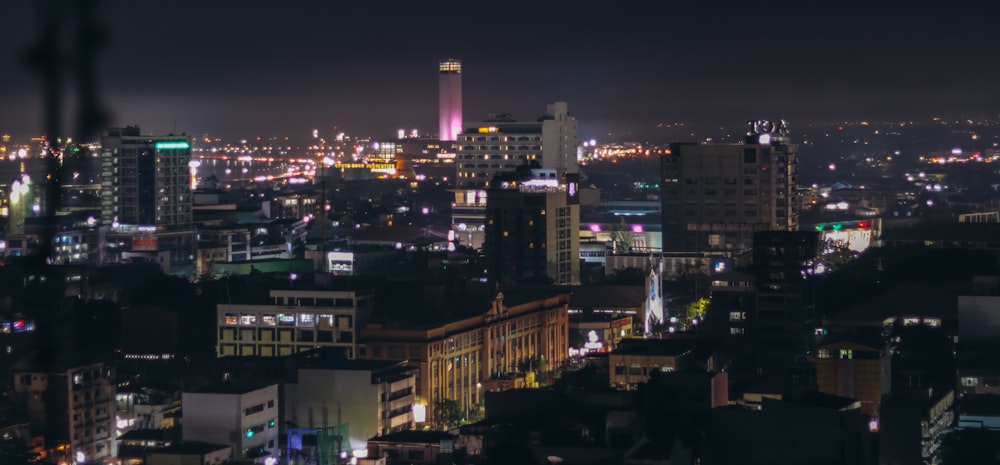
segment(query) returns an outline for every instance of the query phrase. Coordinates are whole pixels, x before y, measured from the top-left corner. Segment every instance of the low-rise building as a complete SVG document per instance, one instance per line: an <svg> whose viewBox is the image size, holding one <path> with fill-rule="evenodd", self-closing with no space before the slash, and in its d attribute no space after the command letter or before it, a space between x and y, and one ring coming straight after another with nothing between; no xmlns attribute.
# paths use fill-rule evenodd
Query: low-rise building
<svg viewBox="0 0 1000 465"><path fill-rule="evenodd" d="M147 452L146 465L220 465L234 460L232 445L212 444L191 441L179 442L164 448Z"/></svg>
<svg viewBox="0 0 1000 465"><path fill-rule="evenodd" d="M465 415L482 409L484 391L548 383L551 374L568 358L568 315L569 293L550 291L508 290L507 295L498 293L482 314L440 323L395 329L381 324L372 324L363 331L368 360L408 360L409 365L420 369L416 387L418 410L426 411L428 421L434 421L434 406L445 400L455 401Z"/></svg>
<svg viewBox="0 0 1000 465"><path fill-rule="evenodd" d="M369 318L374 308L371 292L350 290L340 291L312 290L274 290L269 293L273 303L261 305L239 304L218 304L217 317L219 356L239 355L244 356L284 356L324 347L333 347L343 349L349 358L355 358L357 353L358 330Z"/></svg>
<svg viewBox="0 0 1000 465"><path fill-rule="evenodd" d="M277 384L264 385L225 383L191 392L184 392L182 396L183 426L183 441L208 441L215 444L228 444L232 449L234 459L263 461L268 457L278 457L278 421L280 409Z"/></svg>

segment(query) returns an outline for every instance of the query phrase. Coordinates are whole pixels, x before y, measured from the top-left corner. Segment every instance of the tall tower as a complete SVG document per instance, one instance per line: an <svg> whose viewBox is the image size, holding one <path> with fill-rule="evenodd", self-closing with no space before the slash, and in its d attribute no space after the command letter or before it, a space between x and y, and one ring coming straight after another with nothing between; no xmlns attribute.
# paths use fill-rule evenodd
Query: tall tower
<svg viewBox="0 0 1000 465"><path fill-rule="evenodd" d="M456 59L446 59L439 62L439 139L443 141L456 141L458 134L462 132L462 114L461 61Z"/></svg>

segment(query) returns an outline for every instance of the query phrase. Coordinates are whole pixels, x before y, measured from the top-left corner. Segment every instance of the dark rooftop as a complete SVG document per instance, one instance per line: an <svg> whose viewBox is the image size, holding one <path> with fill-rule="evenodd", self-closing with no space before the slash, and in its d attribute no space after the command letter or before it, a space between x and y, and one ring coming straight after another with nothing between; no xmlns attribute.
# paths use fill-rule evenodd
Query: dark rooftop
<svg viewBox="0 0 1000 465"><path fill-rule="evenodd" d="M449 433L441 431L429 431L410 430L387 434L387 435L372 437L369 441L387 442L394 443L408 443L437 444L444 440L455 440L457 437Z"/></svg>
<svg viewBox="0 0 1000 465"><path fill-rule="evenodd" d="M150 454L168 454L191 455L201 455L219 451L223 449L232 449L232 445L221 445L198 442L186 441L177 443L166 447L153 450L148 452Z"/></svg>
<svg viewBox="0 0 1000 465"><path fill-rule="evenodd" d="M957 315L957 290L952 286L941 284L917 283L907 283L895 287L862 302L830 318L830 321L883 321L889 317L926 316L953 318Z"/></svg>
<svg viewBox="0 0 1000 465"><path fill-rule="evenodd" d="M224 382L226 383L217 384L201 388L194 391L187 391L191 393L208 394L244 394L265 388L275 383L253 382Z"/></svg>

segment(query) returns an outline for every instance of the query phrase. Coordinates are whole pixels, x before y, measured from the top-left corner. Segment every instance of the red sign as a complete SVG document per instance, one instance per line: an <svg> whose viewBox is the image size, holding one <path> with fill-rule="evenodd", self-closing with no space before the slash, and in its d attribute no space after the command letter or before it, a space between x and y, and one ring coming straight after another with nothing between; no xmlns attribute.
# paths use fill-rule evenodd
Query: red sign
<svg viewBox="0 0 1000 465"><path fill-rule="evenodd" d="M158 251L158 241L157 237L153 236L149 236L139 237L138 236L133 239L132 251Z"/></svg>

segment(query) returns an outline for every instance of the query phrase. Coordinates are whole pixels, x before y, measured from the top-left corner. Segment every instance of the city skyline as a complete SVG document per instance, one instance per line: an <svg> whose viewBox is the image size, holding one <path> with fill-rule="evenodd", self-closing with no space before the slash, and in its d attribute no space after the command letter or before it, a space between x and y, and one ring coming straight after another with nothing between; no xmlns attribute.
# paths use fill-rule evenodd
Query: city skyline
<svg viewBox="0 0 1000 465"><path fill-rule="evenodd" d="M438 2L428 5L393 2L314 3L291 9L263 2L197 4L183 1L166 3L101 2L97 16L109 39L96 61L100 102L111 114L108 126L137 124L153 133L183 132L228 137L307 135L315 128L329 132L337 128L360 136L391 137L399 127L433 134L437 128L437 64L443 58L463 60L464 120L475 123L491 113L510 113L518 120L533 121L544 102L569 101L581 123L581 137L653 138L658 122L683 120L736 127L745 119L777 116L795 122L858 117L878 118L996 116L1000 94L989 80L997 65L985 59L990 56L987 22L994 7L965 8L961 3L938 9L922 6L839 4L834 7L772 3L765 5L738 3L593 6L558 1L531 7L526 3L513 2L485 13L457 2ZM9 67L0 97L6 104L0 130L18 136L42 133L41 86L20 58L38 41L37 14L29 2L9 2L0 7L0 17L12 18L1 31L0 61ZM66 113L72 112L73 92L67 92Z"/></svg>

